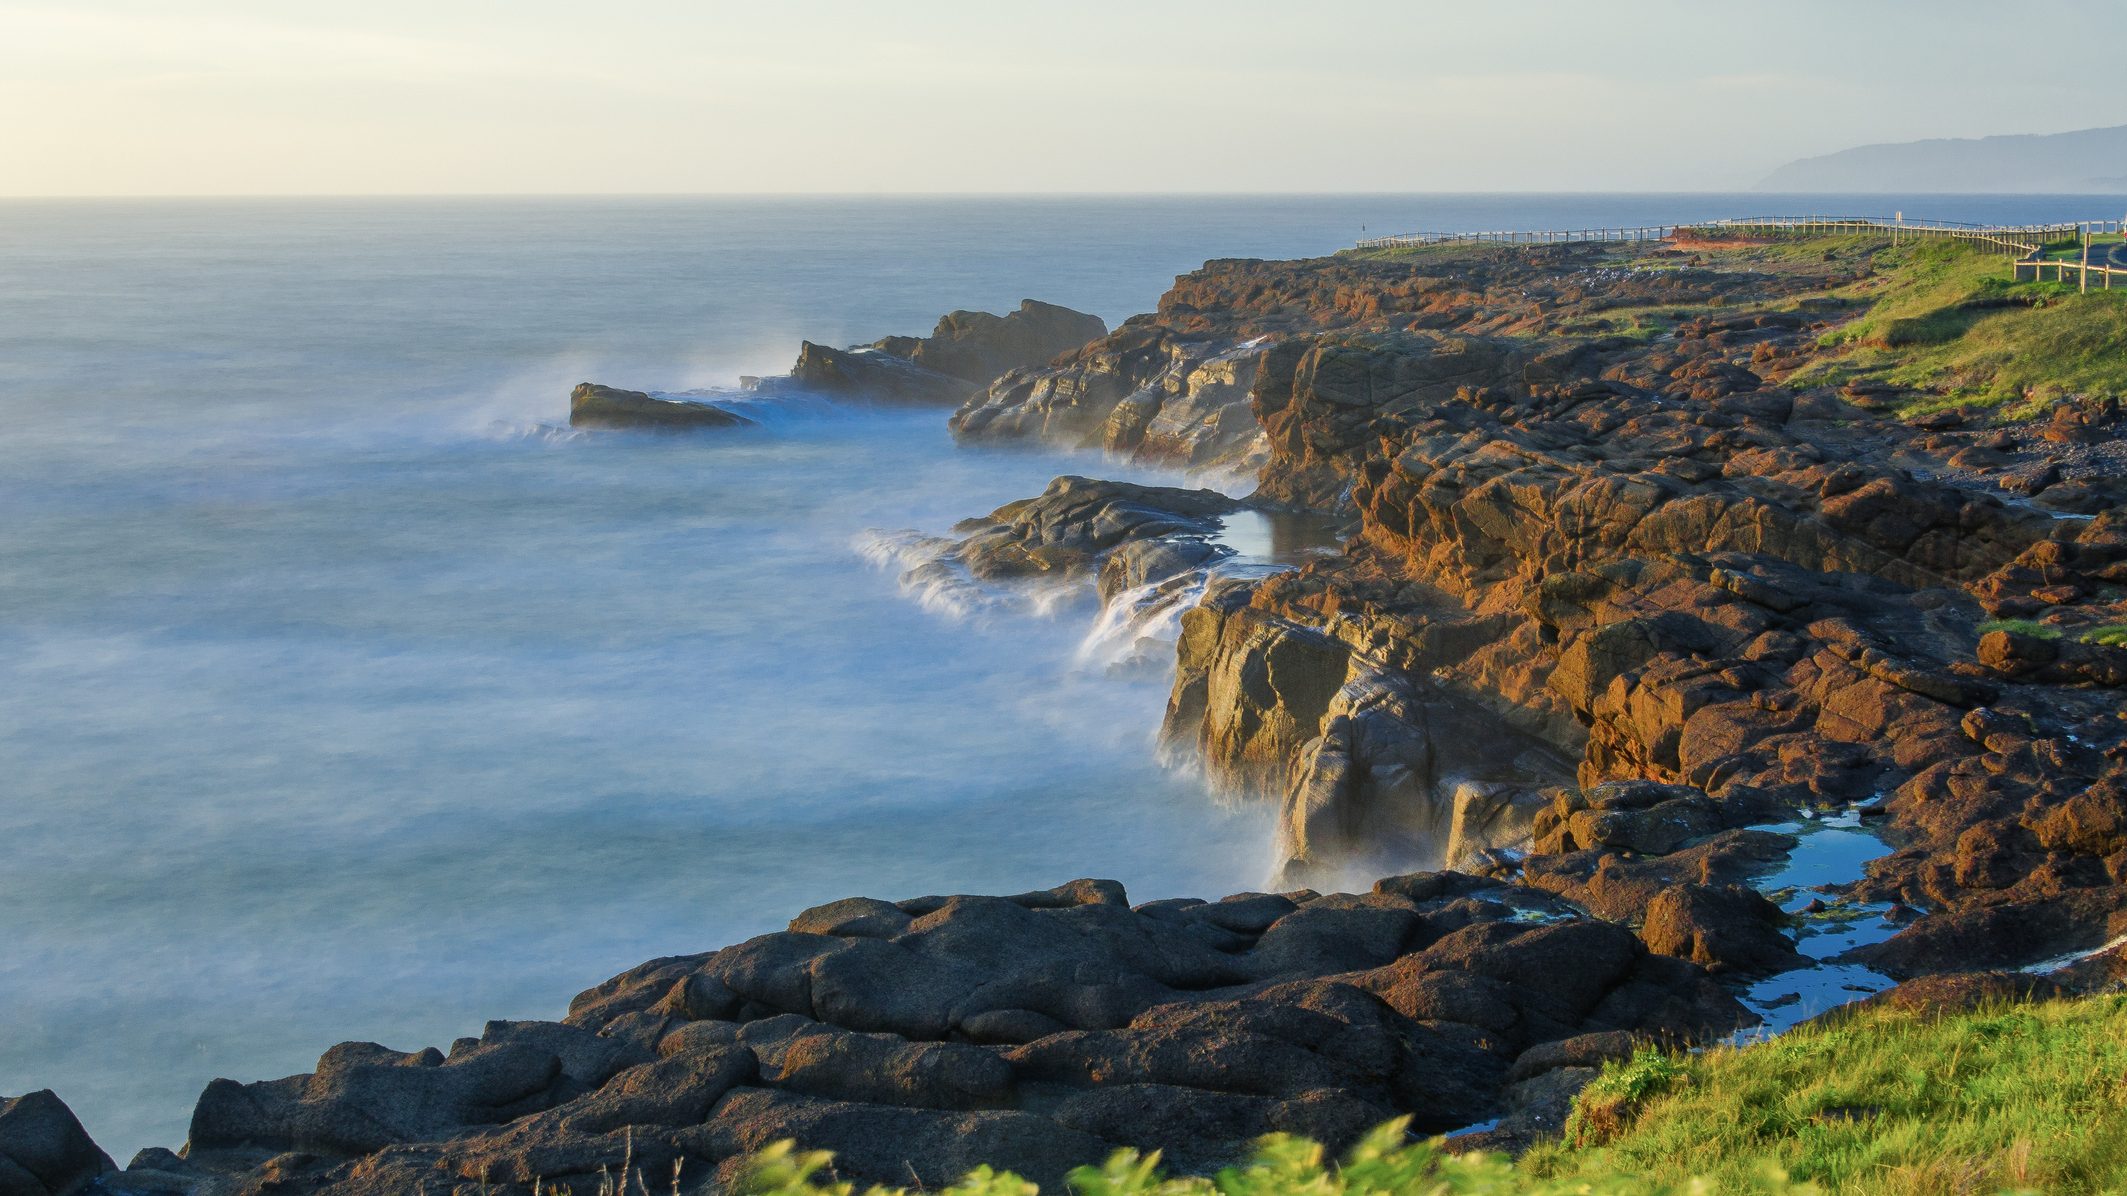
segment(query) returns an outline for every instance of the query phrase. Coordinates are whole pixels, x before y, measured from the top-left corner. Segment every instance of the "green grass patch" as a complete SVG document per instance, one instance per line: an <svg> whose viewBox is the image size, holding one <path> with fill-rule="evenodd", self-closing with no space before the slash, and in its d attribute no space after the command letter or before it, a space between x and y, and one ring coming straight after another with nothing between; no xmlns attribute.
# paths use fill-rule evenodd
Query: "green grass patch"
<svg viewBox="0 0 2127 1196"><path fill-rule="evenodd" d="M2085 642L2109 646L2127 647L2127 624L2111 624L2087 630L2079 637Z"/></svg>
<svg viewBox="0 0 2127 1196"><path fill-rule="evenodd" d="M2059 628L2027 619L1999 619L1982 622L1976 628L1980 635L1999 630L2050 640L2060 639L2062 633Z"/></svg>
<svg viewBox="0 0 2127 1196"><path fill-rule="evenodd" d="M2127 288L2083 294L2072 283L2013 281L2010 259L1952 242L1929 241L1877 252L1871 277L1843 293L1868 302L1868 310L1824 339L1824 347L1837 351L1797 376L1804 384L1867 377L1929 392L1931 396L1901 413L1911 415L1953 406L2007 407L2013 415L2033 414L2071 396L2127 394L2127 354L2119 350L2127 331Z"/></svg>
<svg viewBox="0 0 2127 1196"><path fill-rule="evenodd" d="M1688 1071L1681 1058L1650 1046L1641 1048L1625 1063L1609 1067L1580 1094L1565 1130L1566 1140L1574 1142L1610 1137L1651 1098L1663 1094L1688 1080Z"/></svg>
<svg viewBox="0 0 2127 1196"><path fill-rule="evenodd" d="M1742 1190L1770 1166L1832 1194L1990 1193L2017 1190L2076 1195L2127 1190L2127 997L2110 996L2073 1001L2009 1006L1934 1019L1878 1010L1806 1025L1767 1043L1679 1058L1682 1075L1642 1102L1627 1123L1599 1141L1541 1146L1523 1159L1522 1169L1537 1178L1562 1179L1634 1175L1661 1185L1702 1177L1713 1191Z"/></svg>
<svg viewBox="0 0 2127 1196"><path fill-rule="evenodd" d="M1321 1146L1286 1134L1265 1138L1250 1161L1209 1176L1168 1176L1160 1169L1158 1155L1121 1150L1102 1166L1080 1168L1069 1177L1070 1189L1082 1196L1714 1196L1715 1192L1759 1193L1765 1196L1816 1196L1818 1189L1769 1171L1751 1177L1745 1186L1711 1189L1696 1184L1670 1185L1621 1174L1597 1178L1543 1178L1531 1174L1499 1155L1449 1153L1438 1140L1412 1142L1400 1120L1378 1128L1341 1161L1330 1161ZM832 1161L825 1153L802 1153L783 1142L760 1154L742 1191L759 1196L854 1196L855 1185L823 1178ZM1011 1173L982 1168L938 1196L1034 1196L1040 1189ZM872 1196L912 1196L908 1189L871 1188Z"/></svg>

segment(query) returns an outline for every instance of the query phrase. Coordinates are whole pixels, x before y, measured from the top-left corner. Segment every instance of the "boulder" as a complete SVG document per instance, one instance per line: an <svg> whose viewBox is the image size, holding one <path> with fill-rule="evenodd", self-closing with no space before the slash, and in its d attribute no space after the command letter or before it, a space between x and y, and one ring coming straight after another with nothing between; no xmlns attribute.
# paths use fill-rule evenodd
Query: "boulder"
<svg viewBox="0 0 2127 1196"><path fill-rule="evenodd" d="M1640 935L1652 951L1700 963L1713 973L1767 974L1807 966L1810 961L1796 952L1785 930L1786 918L1778 906L1749 888L1735 885L1719 886L1684 884L1662 890L1648 906Z"/></svg>
<svg viewBox="0 0 2127 1196"><path fill-rule="evenodd" d="M71 1110L50 1090L40 1090L17 1098L0 1098L0 1196L71 1196L92 1186L102 1176L116 1170L113 1161L93 1142Z"/></svg>

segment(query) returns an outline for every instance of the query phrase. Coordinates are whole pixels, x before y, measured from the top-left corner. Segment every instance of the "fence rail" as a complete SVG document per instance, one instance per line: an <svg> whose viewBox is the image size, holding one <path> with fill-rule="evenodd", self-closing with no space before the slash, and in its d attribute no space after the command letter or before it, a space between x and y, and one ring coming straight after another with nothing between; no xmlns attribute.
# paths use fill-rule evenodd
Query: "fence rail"
<svg viewBox="0 0 2127 1196"><path fill-rule="evenodd" d="M1361 240L1357 247L1364 249L1410 247L1449 244L1483 244L1538 245L1602 242L1658 241L1671 239L1679 225L1656 225L1652 226L1546 231L1496 231L1453 233L1421 232Z"/></svg>
<svg viewBox="0 0 2127 1196"><path fill-rule="evenodd" d="M2094 262L2089 260L2045 259L2035 254L2015 262L2012 268L2015 281L2043 281L2047 270L2053 270L2053 280L2064 283L2076 281L2085 292L2095 286L2106 291L2114 288L2116 278L2122 288L2127 288L2127 268L2110 262Z"/></svg>
<svg viewBox="0 0 2127 1196"><path fill-rule="evenodd" d="M2044 224L1998 225L1882 217L1817 215L1793 217L1754 217L1644 226L1562 230L1409 233L1361 240L1356 246L1362 250L1448 245L1542 246L1564 244L1669 241L1684 232L1752 236L1791 234L1813 235L1888 234L1896 241L1909 238L1957 240L2016 257L2013 268L2015 281L2040 281L2050 268L2056 281L2066 282L2072 273L2088 291L2094 278L2103 289L2112 289L2115 277L2127 288L2127 263L2088 260L2090 236L2127 231L2127 221L2079 221ZM2068 240L2082 240L2085 254L2080 261L2046 259L2046 246Z"/></svg>

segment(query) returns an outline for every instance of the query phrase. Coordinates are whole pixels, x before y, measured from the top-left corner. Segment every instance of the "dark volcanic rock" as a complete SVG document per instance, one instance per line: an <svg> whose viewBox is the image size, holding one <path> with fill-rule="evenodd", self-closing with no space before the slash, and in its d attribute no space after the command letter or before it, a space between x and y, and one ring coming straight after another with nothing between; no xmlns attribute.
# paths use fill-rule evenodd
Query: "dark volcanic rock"
<svg viewBox="0 0 2127 1196"><path fill-rule="evenodd" d="M727 1098L705 1124L681 1136L683 1152L697 1158L733 1158L785 1140L834 1150L836 1173L861 1183L944 1188L981 1164L1012 1171L1042 1185L1045 1190L1063 1190L1062 1177L1070 1168L1101 1159L1113 1147L1105 1140L1025 1112L1004 1110L955 1113L881 1105L831 1101L761 1089L740 1089Z"/></svg>
<svg viewBox="0 0 2127 1196"><path fill-rule="evenodd" d="M624 390L592 383L581 383L571 394L570 424L579 427L663 430L750 425L753 421L709 404L657 397L641 392Z"/></svg>
<svg viewBox="0 0 2127 1196"><path fill-rule="evenodd" d="M502 1123L598 1088L628 1064L648 1061L648 1052L568 1026L531 1022L492 1022L479 1040L459 1040L447 1057L436 1049L402 1054L373 1043L344 1043L327 1051L313 1074L247 1085L220 1079L210 1084L194 1111L188 1140L196 1150L240 1148L344 1154L366 1153L392 1144L444 1138L470 1127Z"/></svg>
<svg viewBox="0 0 2127 1196"><path fill-rule="evenodd" d="M1648 906L1641 934L1652 951L1697 962L1714 972L1772 973L1805 966L1810 962L1796 952L1783 927L1785 919L1778 907L1756 892L1741 886L1680 885L1662 890Z"/></svg>
<svg viewBox="0 0 2127 1196"><path fill-rule="evenodd" d="M784 1138L836 1153L837 1174L862 1181L943 1184L982 1162L1048 1182L1123 1145L1168 1150L1185 1166L1215 1166L1266 1132L1299 1132L1340 1147L1397 1114L1441 1131L1530 1101L1507 1091L1532 1049L1548 1042L1696 1041L1726 1033L1746 1019L1736 1001L1693 965L1651 954L1627 928L1576 916L1544 895L1479 877L1395 877L1370 894L1239 895L1224 902L1167 901L1133 909L1115 882L1087 880L1011 897L943 896L889 902L853 898L801 913L789 930L706 954L652 961L578 997L567 1024L499 1023L445 1055L347 1043L327 1053L314 1074L246 1086L218 1080L201 1096L180 1187L250 1192L292 1182L321 1191L379 1193L476 1181L511 1191L635 1166L649 1176L731 1177L742 1156ZM1599 1056L1596 1047L1566 1046L1558 1067Z"/></svg>
<svg viewBox="0 0 2127 1196"><path fill-rule="evenodd" d="M95 1145L69 1108L48 1089L13 1098L0 1098L0 1196L68 1196L89 1187L101 1176L116 1169L111 1159Z"/></svg>

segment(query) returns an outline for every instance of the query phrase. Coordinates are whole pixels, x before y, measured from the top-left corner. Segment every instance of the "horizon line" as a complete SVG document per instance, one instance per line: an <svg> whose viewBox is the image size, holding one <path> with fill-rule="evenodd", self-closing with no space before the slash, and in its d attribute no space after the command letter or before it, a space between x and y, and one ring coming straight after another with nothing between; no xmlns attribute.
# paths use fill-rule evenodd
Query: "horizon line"
<svg viewBox="0 0 2127 1196"><path fill-rule="evenodd" d="M2021 197L2121 199L2121 193L2036 190L1978 191L1873 190L1869 191L1790 191L1754 188L1614 189L1557 190L1538 188L1407 190L1376 189L1263 191L1259 190L907 191L537 191L340 192L336 191L100 193L36 193L0 194L0 202L243 200L397 200L762 199L990 199L1053 199L1332 198L1536 196L1852 196L1856 197L1933 196L2000 199Z"/></svg>

